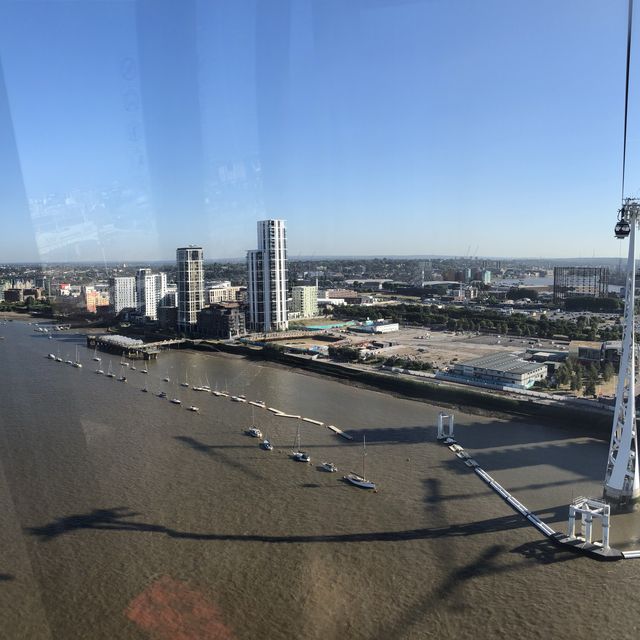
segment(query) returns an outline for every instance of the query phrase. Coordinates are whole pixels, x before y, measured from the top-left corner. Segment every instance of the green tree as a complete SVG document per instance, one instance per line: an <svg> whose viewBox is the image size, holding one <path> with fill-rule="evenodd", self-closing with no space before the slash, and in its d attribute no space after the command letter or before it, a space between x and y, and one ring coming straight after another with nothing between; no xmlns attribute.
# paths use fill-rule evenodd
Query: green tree
<svg viewBox="0 0 640 640"><path fill-rule="evenodd" d="M606 362L603 367L602 375L605 382L609 382L613 376L615 371L613 366L610 362Z"/></svg>
<svg viewBox="0 0 640 640"><path fill-rule="evenodd" d="M586 382L584 387L584 391L585 395L596 396L596 383L594 379L590 378L588 378Z"/></svg>

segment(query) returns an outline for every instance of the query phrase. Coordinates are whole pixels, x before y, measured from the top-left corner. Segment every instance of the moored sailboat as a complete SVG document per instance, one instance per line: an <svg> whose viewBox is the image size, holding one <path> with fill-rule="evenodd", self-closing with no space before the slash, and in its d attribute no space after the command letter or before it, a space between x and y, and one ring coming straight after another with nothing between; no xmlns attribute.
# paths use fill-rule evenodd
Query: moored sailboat
<svg viewBox="0 0 640 640"><path fill-rule="evenodd" d="M363 435L363 445L362 468L362 475L351 472L343 477L345 480L358 487L376 490L376 484L366 478L365 469L366 447L366 437Z"/></svg>

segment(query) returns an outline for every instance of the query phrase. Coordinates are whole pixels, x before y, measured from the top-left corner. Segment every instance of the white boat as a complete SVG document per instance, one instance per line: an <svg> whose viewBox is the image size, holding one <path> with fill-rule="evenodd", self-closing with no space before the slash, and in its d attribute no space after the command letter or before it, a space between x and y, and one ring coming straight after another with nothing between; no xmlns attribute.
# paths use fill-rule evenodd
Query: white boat
<svg viewBox="0 0 640 640"><path fill-rule="evenodd" d="M180 383L180 386L187 388L189 387L188 376L188 372L185 372L185 381Z"/></svg>
<svg viewBox="0 0 640 640"><path fill-rule="evenodd" d="M330 462L322 462L321 466L323 470L329 472L333 473L338 471L338 469L336 465Z"/></svg>
<svg viewBox="0 0 640 640"><path fill-rule="evenodd" d="M73 366L77 368L82 368L82 365L80 361L79 360L78 347L76 344L76 355L74 363L73 361Z"/></svg>
<svg viewBox="0 0 640 640"><path fill-rule="evenodd" d="M146 393L147 391L148 393L148 390L146 386L142 388L141 391Z"/></svg>
<svg viewBox="0 0 640 640"><path fill-rule="evenodd" d="M118 378L118 381L125 382L127 382L127 379L125 375L124 374L124 365L121 361L121 367L120 374Z"/></svg>
<svg viewBox="0 0 640 640"><path fill-rule="evenodd" d="M262 437L262 433L257 427L253 426L247 430L247 434L251 436L251 437L260 438Z"/></svg>
<svg viewBox="0 0 640 640"><path fill-rule="evenodd" d="M143 374L148 374L148 370L145 364L145 368L143 368L140 372Z"/></svg>
<svg viewBox="0 0 640 640"><path fill-rule="evenodd" d="M243 397L245 396L232 396L231 399L232 400L236 402L246 403L246 398Z"/></svg>
<svg viewBox="0 0 640 640"><path fill-rule="evenodd" d="M267 439L266 438L262 441L261 446L262 448L268 451L269 451L273 450L273 446L271 442Z"/></svg>
<svg viewBox="0 0 640 640"><path fill-rule="evenodd" d="M162 379L164 380L162 381L166 382L170 382L170 379L168 375Z"/></svg>
<svg viewBox="0 0 640 640"><path fill-rule="evenodd" d="M115 375L112 370L112 363L110 359L108 369L106 376L110 378L115 378Z"/></svg>
<svg viewBox="0 0 640 640"><path fill-rule="evenodd" d="M308 453L301 450L300 437L300 428L298 424L296 439L293 450L291 455L294 460L307 463L310 463L311 461L310 455Z"/></svg>
<svg viewBox="0 0 640 640"><path fill-rule="evenodd" d="M177 398L172 398L170 401L171 403L179 405L181 404L181 401Z"/></svg>
<svg viewBox="0 0 640 640"><path fill-rule="evenodd" d="M97 354L97 345L94 349L94 352L93 361L100 362L101 360L101 359Z"/></svg>
<svg viewBox="0 0 640 640"><path fill-rule="evenodd" d="M52 353L49 353L47 357L50 359L55 360L56 360L56 355Z"/></svg>
<svg viewBox="0 0 640 640"><path fill-rule="evenodd" d="M130 369L132 370L136 370L136 368L134 364L132 363L131 362Z"/></svg>
<svg viewBox="0 0 640 640"><path fill-rule="evenodd" d="M376 490L376 484L366 478L365 469L366 447L366 439L363 435L363 448L362 471L362 475L357 474L352 472L342 478L347 481L354 485L363 488Z"/></svg>
<svg viewBox="0 0 640 640"><path fill-rule="evenodd" d="M199 407L195 406L196 405L192 405L188 407L188 410L194 412L199 412Z"/></svg>
<svg viewBox="0 0 640 640"><path fill-rule="evenodd" d="M104 373L104 370L101 369L100 363L98 363L96 367L95 373L101 375L105 374Z"/></svg>

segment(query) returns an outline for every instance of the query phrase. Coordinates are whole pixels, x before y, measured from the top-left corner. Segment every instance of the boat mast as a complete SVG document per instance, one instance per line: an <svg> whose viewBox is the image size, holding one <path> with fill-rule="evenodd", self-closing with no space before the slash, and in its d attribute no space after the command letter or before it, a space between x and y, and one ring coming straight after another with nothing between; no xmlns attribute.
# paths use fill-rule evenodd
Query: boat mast
<svg viewBox="0 0 640 640"><path fill-rule="evenodd" d="M366 435L363 435L363 450L362 471L362 475L363 479L366 479L365 470L366 447Z"/></svg>

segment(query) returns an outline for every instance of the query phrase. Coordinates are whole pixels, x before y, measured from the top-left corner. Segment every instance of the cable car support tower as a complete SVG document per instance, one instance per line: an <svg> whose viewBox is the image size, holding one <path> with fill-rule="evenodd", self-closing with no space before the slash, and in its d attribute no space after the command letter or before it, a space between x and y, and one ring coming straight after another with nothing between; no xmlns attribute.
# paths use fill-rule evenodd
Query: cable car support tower
<svg viewBox="0 0 640 640"><path fill-rule="evenodd" d="M640 203L638 199L624 197L624 188L626 160L627 127L633 0L629 0L628 34L627 41L626 77L622 173L622 206L618 213L618 221L615 227L615 236L620 239L629 238L629 245L626 276L622 350L619 369L619 377L616 390L613 424L603 490L604 500L619 506L627 505L640 498L640 480L638 460L635 383L636 372L635 317L635 239L640 219Z"/></svg>
<svg viewBox="0 0 640 640"><path fill-rule="evenodd" d="M634 312L635 304L635 240L637 228L640 221L640 203L637 199L626 198L619 214L619 220L616 226L616 237L621 238L629 237L629 248L625 289L625 299L622 349L616 393L613 424L604 485L604 498L609 502L621 505L632 502L640 497L640 479L638 461L637 431L635 397L635 377L636 373L635 360L636 351L635 342Z"/></svg>

